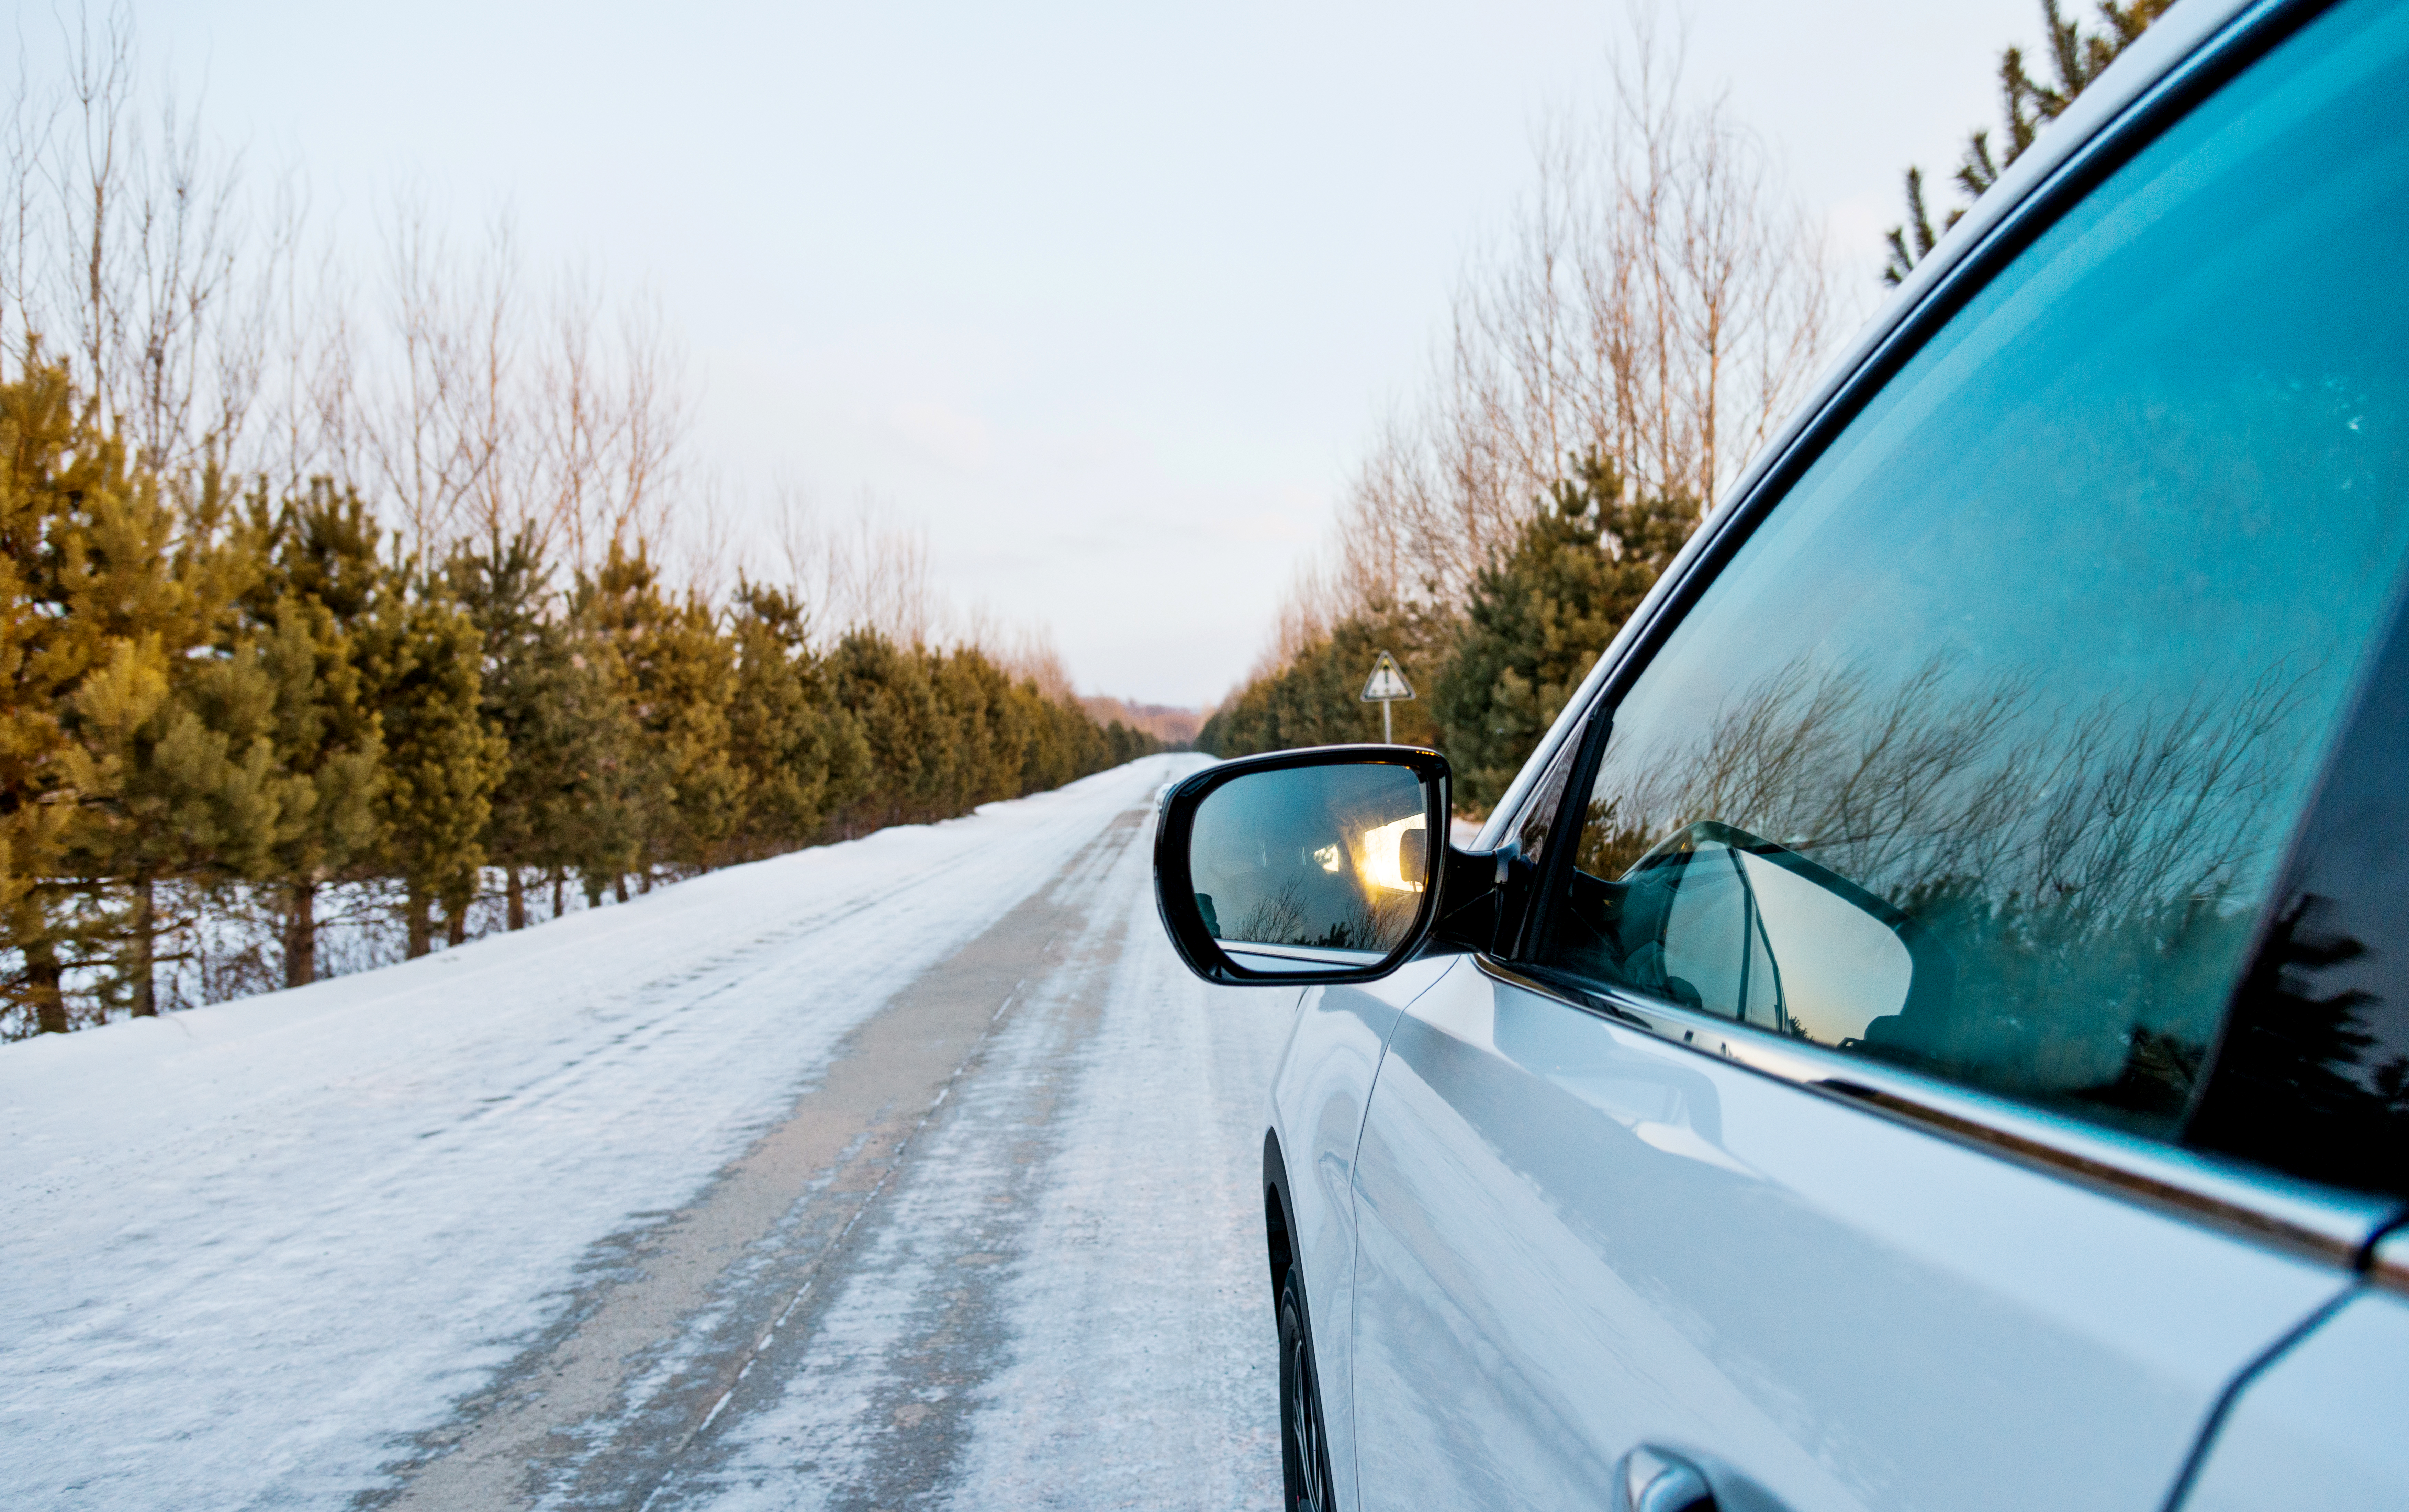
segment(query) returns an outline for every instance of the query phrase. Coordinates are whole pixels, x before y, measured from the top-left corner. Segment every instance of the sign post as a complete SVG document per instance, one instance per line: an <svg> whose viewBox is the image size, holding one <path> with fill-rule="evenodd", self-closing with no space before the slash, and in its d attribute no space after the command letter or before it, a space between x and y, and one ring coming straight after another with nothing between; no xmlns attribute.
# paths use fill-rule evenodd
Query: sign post
<svg viewBox="0 0 2409 1512"><path fill-rule="evenodd" d="M1417 696L1405 679L1390 653L1383 649L1378 655L1361 695L1361 701L1378 701L1382 709L1384 743L1394 743L1391 705L1392 700L1412 699Z"/></svg>

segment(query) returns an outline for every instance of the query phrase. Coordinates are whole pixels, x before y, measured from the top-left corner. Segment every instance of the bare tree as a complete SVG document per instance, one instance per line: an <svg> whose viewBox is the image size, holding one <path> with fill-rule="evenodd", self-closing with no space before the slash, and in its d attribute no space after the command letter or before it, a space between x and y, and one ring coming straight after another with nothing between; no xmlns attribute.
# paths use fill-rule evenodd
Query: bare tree
<svg viewBox="0 0 2409 1512"><path fill-rule="evenodd" d="M774 490L768 530L784 571L813 614L814 629L823 643L857 627L872 628L904 645L976 647L1016 678L1032 681L1051 698L1071 699L1076 693L1049 628L1039 623L1005 623L983 604L965 612L949 600L938 583L930 535L924 527L899 520L892 503L865 489L851 514L828 518L801 484L784 481Z"/></svg>
<svg viewBox="0 0 2409 1512"><path fill-rule="evenodd" d="M258 326L234 301L241 237L234 208L239 165L208 152L196 118L182 116L170 94L159 107L155 129L132 140L136 184L126 226L135 303L113 322L121 340L116 409L135 442L163 468L174 471L205 454L223 454L238 436L257 387L261 351Z"/></svg>
<svg viewBox="0 0 2409 1512"><path fill-rule="evenodd" d="M1071 702L1077 697L1075 685L1049 627L1041 623L1001 628L988 635L971 635L969 642L985 650L997 664L1017 680L1032 683L1044 695L1059 702Z"/></svg>
<svg viewBox="0 0 2409 1512"><path fill-rule="evenodd" d="M131 18L122 10L109 15L95 36L90 12L80 12L71 36L65 128L59 135L49 175L60 211L57 228L63 238L57 309L43 313L65 327L52 334L71 344L90 384L103 388L122 338L122 252L114 223L123 195L134 66Z"/></svg>
<svg viewBox="0 0 2409 1512"><path fill-rule="evenodd" d="M477 316L487 288L469 298L460 293L457 271L421 194L397 196L386 232L388 295L393 349L375 391L368 397L367 449L405 540L421 552L454 536L483 460L474 428ZM488 273L488 288L508 275ZM507 255L507 233L497 238Z"/></svg>
<svg viewBox="0 0 2409 1512"><path fill-rule="evenodd" d="M460 528L481 539L505 538L534 518L539 450L527 412L535 399L525 356L524 276L516 251L514 224L506 214L491 223L485 250L458 309L457 356L458 447L464 461Z"/></svg>
<svg viewBox="0 0 2409 1512"><path fill-rule="evenodd" d="M876 495L865 490L855 515L827 533L824 598L839 625L871 626L903 645L931 645L944 639L949 614L932 577L930 540L924 528L890 523L889 510Z"/></svg>
<svg viewBox="0 0 2409 1512"><path fill-rule="evenodd" d="M10 289L20 337L43 334L76 363L105 414L155 465L171 473L233 449L258 389L261 324L238 284L245 237L238 213L239 161L215 149L168 90L159 93L155 112L139 109L140 78L131 14L121 7L97 19L85 10L63 27L67 64L63 93L55 101L38 99L21 84L7 144L11 204Z"/></svg>
<svg viewBox="0 0 2409 1512"><path fill-rule="evenodd" d="M537 391L533 463L541 531L563 547L573 568L587 570L606 557L612 545L669 544L681 504L691 505L703 538L700 561L724 562L725 518L715 483L692 477L687 458L693 408L683 356L656 301L645 297L622 308L614 330L605 331L602 296L591 279L574 271L562 276L553 294Z"/></svg>
<svg viewBox="0 0 2409 1512"><path fill-rule="evenodd" d="M356 379L360 338L354 291L331 230L312 217L309 193L297 174L287 174L279 183L261 235L253 243L252 310L260 334L260 381L255 417L236 457L241 470L265 479L282 492L298 492L315 476L373 492L368 430Z"/></svg>
<svg viewBox="0 0 2409 1512"><path fill-rule="evenodd" d="M669 541L672 566L692 596L704 602L721 602L733 585L734 565L739 559L735 518L725 476L715 468L700 472L683 492L678 529Z"/></svg>
<svg viewBox="0 0 2409 1512"><path fill-rule="evenodd" d="M1536 145L1536 187L1504 237L1466 269L1422 399L1383 425L1351 482L1327 563L1300 580L1292 595L1317 595L1318 609L1291 608L1279 633L1377 602L1457 604L1483 561L1509 541L1536 497L1584 452L1610 457L1629 485L1654 496L1710 503L1799 397L1831 338L1831 281L1813 226L1780 195L1766 150L1718 98L1689 105L1682 91L1682 47L1635 9L1627 42L1611 56L1609 107L1597 118L1559 120Z"/></svg>
<svg viewBox="0 0 2409 1512"><path fill-rule="evenodd" d="M0 375L26 354L28 342L39 331L34 320L35 284L39 243L46 219L43 180L58 113L56 96L36 87L27 70L27 51L20 37L18 74L11 90L6 121L0 122Z"/></svg>

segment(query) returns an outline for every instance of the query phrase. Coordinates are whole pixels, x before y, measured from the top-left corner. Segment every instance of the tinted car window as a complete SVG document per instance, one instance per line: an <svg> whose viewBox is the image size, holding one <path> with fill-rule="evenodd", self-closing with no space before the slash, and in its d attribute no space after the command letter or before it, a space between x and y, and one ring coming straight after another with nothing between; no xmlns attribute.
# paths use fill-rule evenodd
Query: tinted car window
<svg viewBox="0 0 2409 1512"><path fill-rule="evenodd" d="M2284 45L2103 181L1959 310L1844 428L1719 574L1617 706L1546 961L1592 980L2163 1136L2180 1124L2290 830L2399 579L2409 526L2409 277L2408 7L2344 7Z"/></svg>

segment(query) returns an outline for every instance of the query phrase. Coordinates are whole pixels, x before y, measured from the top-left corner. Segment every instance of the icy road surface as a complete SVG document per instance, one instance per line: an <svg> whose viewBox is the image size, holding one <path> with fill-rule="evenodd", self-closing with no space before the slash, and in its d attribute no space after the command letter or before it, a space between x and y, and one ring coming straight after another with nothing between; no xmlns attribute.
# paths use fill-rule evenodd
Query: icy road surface
<svg viewBox="0 0 2409 1512"><path fill-rule="evenodd" d="M386 970L156 1020L1 1047L0 1504L11 1507L1264 1507L1277 1498L1276 1358L1261 1246L1260 1108L1293 995L1215 990L1190 979L1162 943L1147 885L1152 797L1200 758L1171 756L943 825L901 828L660 889L650 897Z"/></svg>

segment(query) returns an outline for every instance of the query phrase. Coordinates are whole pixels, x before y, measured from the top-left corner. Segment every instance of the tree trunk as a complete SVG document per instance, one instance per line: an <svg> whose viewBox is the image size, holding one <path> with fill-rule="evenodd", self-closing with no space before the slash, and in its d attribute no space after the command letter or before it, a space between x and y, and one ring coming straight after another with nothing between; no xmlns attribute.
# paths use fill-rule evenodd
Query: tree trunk
<svg viewBox="0 0 2409 1512"><path fill-rule="evenodd" d="M314 905L317 885L311 881L290 885L283 943L286 987L308 986L315 980L315 929Z"/></svg>
<svg viewBox="0 0 2409 1512"><path fill-rule="evenodd" d="M467 905L447 910L446 924L446 943L448 947L457 947L465 943L467 925Z"/></svg>
<svg viewBox="0 0 2409 1512"><path fill-rule="evenodd" d="M565 905L565 869L555 865L551 871L551 891L552 917L556 919L563 915Z"/></svg>
<svg viewBox="0 0 2409 1512"><path fill-rule="evenodd" d="M133 884L133 908L131 924L133 958L129 967L131 1016L155 1016L154 974L156 917L153 878L142 874Z"/></svg>
<svg viewBox="0 0 2409 1512"><path fill-rule="evenodd" d="M638 872L638 890L640 895L649 894L653 879L649 865Z"/></svg>
<svg viewBox="0 0 2409 1512"><path fill-rule="evenodd" d="M420 884L413 880L407 884L405 912L407 929L406 957L414 959L429 954L433 945L428 896Z"/></svg>
<svg viewBox="0 0 2409 1512"><path fill-rule="evenodd" d="M55 943L42 939L23 946L28 998L36 1010L37 1032L65 1034L69 1030L62 986L63 969L57 958Z"/></svg>
<svg viewBox="0 0 2409 1512"><path fill-rule="evenodd" d="M517 931L527 927L527 911L526 889L521 870L513 866L505 869L506 882L506 929L511 931Z"/></svg>
<svg viewBox="0 0 2409 1512"><path fill-rule="evenodd" d="M629 894L627 889L626 873L616 871L613 878L613 887L617 903L626 904L629 900Z"/></svg>

